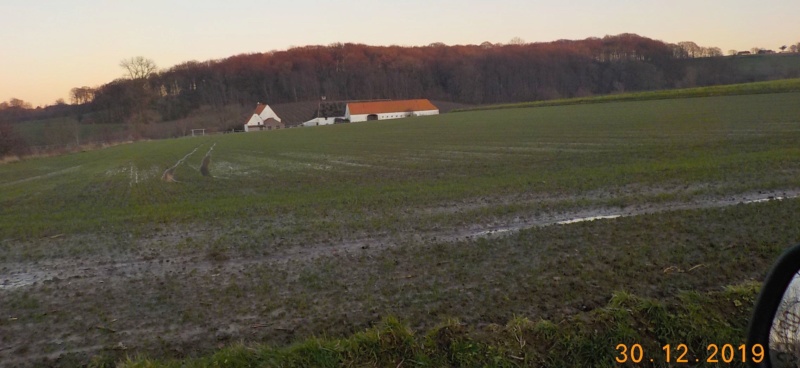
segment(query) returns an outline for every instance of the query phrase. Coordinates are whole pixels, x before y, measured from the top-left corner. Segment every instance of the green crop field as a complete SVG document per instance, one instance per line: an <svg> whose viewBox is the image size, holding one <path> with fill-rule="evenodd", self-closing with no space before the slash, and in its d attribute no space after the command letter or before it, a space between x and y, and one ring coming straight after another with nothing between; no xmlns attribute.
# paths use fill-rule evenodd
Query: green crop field
<svg viewBox="0 0 800 368"><path fill-rule="evenodd" d="M55 157L30 159L0 166L0 361L68 365L132 358L130 365L150 365L146 358L187 358L232 345L215 358L270 365L399 365L584 365L613 366L615 339L628 343L647 340L652 347L671 338L695 344L741 336L758 284L777 254L800 239L800 145L800 94L779 87L791 82L773 82L780 93L767 93L761 85L749 87L759 93L485 110L388 121L142 142ZM625 324L637 324L658 330L650 336L634 332ZM292 360L314 345L319 360ZM560 346L577 354L568 359L541 346ZM210 176L200 175L201 162L208 153ZM609 334L599 336L586 326L605 326ZM373 339L384 327L395 340ZM709 325L686 327L711 315ZM175 164L172 183L161 178ZM628 305L628 315L617 314L620 303ZM589 222L575 221L598 216L606 218ZM192 365L213 364L203 358Z"/></svg>
<svg viewBox="0 0 800 368"><path fill-rule="evenodd" d="M69 233L129 231L171 226L273 228L277 231L314 230L344 237L359 231L408 231L420 227L443 226L481 216L485 221L519 212L544 211L591 203L599 206L656 201L707 194L733 194L753 190L794 188L798 183L796 158L800 150L796 145L799 93L773 94L505 110L341 126L149 142L0 166L1 203L2 238L23 238ZM169 185L159 180L164 170L197 149L176 172L177 183ZM203 178L198 171L200 162L213 143L212 178Z"/></svg>
<svg viewBox="0 0 800 368"><path fill-rule="evenodd" d="M500 109L534 107L557 106L628 101L640 101L685 98L742 95L782 93L780 92L800 92L800 79L787 79L781 80L713 86L693 88L662 90L615 94L580 98L560 99L518 103L481 106L457 111L493 110ZM756 66L763 67L767 63L742 61L737 64L741 69L750 69ZM762 56L753 56L753 59L762 59ZM790 62L789 65L797 65ZM779 59L789 59L780 57ZM793 60L797 58L792 56ZM741 58L745 60L750 58Z"/></svg>

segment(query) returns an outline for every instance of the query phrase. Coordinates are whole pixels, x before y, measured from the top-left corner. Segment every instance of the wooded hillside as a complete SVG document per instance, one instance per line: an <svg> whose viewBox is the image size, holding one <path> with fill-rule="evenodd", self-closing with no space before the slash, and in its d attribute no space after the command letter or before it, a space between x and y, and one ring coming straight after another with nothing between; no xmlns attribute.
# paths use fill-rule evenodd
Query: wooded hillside
<svg viewBox="0 0 800 368"><path fill-rule="evenodd" d="M182 119L201 107L216 109L229 105L254 106L256 102L275 104L290 102L317 101L324 95L328 101L345 100L423 98L469 104L488 104L578 97L623 92L690 87L800 77L800 65L796 65L797 54L758 56L723 56L718 48L699 46L691 42L669 44L633 34L621 34L607 37L537 43L461 45L449 46L438 43L420 47L372 46L351 43L298 47L283 51L237 55L225 59L200 62L190 61L139 78L119 79L95 88L77 87L73 89L73 105L55 105L37 111L14 107L0 110L0 120L15 121L46 118L67 114L88 118L87 122L98 123L153 122Z"/></svg>

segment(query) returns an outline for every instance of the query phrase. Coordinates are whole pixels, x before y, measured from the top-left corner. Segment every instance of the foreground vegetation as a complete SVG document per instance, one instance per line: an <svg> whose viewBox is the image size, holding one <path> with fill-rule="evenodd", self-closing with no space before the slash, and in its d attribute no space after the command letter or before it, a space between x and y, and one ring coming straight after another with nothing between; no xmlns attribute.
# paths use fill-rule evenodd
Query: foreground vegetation
<svg viewBox="0 0 800 368"><path fill-rule="evenodd" d="M258 362L273 366L307 366L349 364L395 366L405 358L404 365L455 366L513 363L526 366L612 366L617 343L638 343L655 355L664 344L687 344L695 357L703 358L707 344L742 344L759 284L771 264L784 248L800 239L800 230L795 225L800 201L793 200L702 210L684 211L527 230L503 239L433 244L410 244L378 253L360 252L321 258L313 262L294 260L286 264L259 261L225 280L207 276L200 279L217 287L191 288L196 280L155 277L153 291L126 296L144 280L131 280L119 291L102 286L99 295L114 304L102 309L105 317L94 322L105 326L111 318L121 320L109 325L123 331L126 316L135 316L135 301L150 306L163 320L178 321L204 331L197 341L186 342L193 350L162 335L131 342L124 336L104 333L102 360L112 361L138 356L117 348L121 344L149 352L148 356L192 356L198 347L235 346L203 358L159 364L201 366L215 362L241 366ZM51 307L43 304L27 312L21 323L38 318L56 322L65 317L41 315ZM221 339L214 319L239 328ZM79 304L80 298L59 292L57 303ZM379 322L387 315L395 315L403 324ZM309 339L290 348L279 347L298 338ZM345 337L368 326L378 326L370 332ZM246 347L236 347L240 341L266 341L266 345L248 343ZM136 364L146 364L149 360L140 356Z"/></svg>
<svg viewBox="0 0 800 368"><path fill-rule="evenodd" d="M490 324L477 329L452 318L421 334L394 318L385 319L366 331L342 339L314 338L283 348L260 345L236 345L222 349L210 356L183 360L157 361L140 358L128 359L121 367L332 367L357 366L380 367L475 367L480 366L503 367L537 366L556 367L619 367L618 360L628 362L623 366L631 366L635 357L616 349L620 343L628 346L641 345L646 355L642 364L653 361L649 366L662 367L673 366L679 358L675 353L668 358L663 350L664 345L683 343L692 350L683 357L687 362L723 362L720 356L713 357L707 347L712 344L738 346L743 343L750 312L759 288L759 283L746 283L710 293L682 292L670 304L621 292L613 295L606 306L588 313L555 322L545 320L533 321L523 317L514 318L504 325ZM740 356L727 366L745 366Z"/></svg>
<svg viewBox="0 0 800 368"><path fill-rule="evenodd" d="M617 343L640 343L649 351L660 352L659 344L685 344L699 356L708 342L740 344L758 284L780 252L799 240L800 187L799 92L788 92L466 112L425 118L136 143L101 150L0 165L0 305L0 360L13 364L71 365L124 361L131 365L338 365L613 365ZM601 215L622 215L614 219L564 224L565 220ZM200 174L201 161L211 154L210 177ZM753 203L773 196L784 200ZM176 182L162 181L166 171Z"/></svg>

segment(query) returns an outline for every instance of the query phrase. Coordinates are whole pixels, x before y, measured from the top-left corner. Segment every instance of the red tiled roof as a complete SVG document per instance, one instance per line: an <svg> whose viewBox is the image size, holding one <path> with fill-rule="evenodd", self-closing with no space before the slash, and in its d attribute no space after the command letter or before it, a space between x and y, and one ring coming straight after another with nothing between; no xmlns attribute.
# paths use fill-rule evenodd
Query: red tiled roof
<svg viewBox="0 0 800 368"><path fill-rule="evenodd" d="M260 115L266 107L266 105L264 104L258 103L254 112L254 114L259 115L260 117Z"/></svg>
<svg viewBox="0 0 800 368"><path fill-rule="evenodd" d="M364 102L356 102L348 104L351 115L372 114L396 112L417 111L437 110L439 109L426 99L416 99L414 100L402 100L386 101Z"/></svg>

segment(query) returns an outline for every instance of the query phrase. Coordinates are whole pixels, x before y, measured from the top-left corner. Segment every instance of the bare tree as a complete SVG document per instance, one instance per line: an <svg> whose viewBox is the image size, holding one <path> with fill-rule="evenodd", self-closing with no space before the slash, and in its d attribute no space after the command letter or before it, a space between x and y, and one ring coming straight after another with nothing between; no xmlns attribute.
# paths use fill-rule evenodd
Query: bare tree
<svg viewBox="0 0 800 368"><path fill-rule="evenodd" d="M693 58L702 57L702 48L695 43L690 41L678 42L678 46L685 52L688 57Z"/></svg>
<svg viewBox="0 0 800 368"><path fill-rule="evenodd" d="M70 90L70 98L73 104L83 104L91 102L94 98L95 93L96 89L86 86L82 87L75 87Z"/></svg>
<svg viewBox="0 0 800 368"><path fill-rule="evenodd" d="M526 43L525 40L519 37L513 37L509 42L510 45L523 45Z"/></svg>
<svg viewBox="0 0 800 368"><path fill-rule="evenodd" d="M147 78L157 70L157 66L153 60L139 56L128 59L122 60L119 65L125 70L129 79L136 80L143 80Z"/></svg>
<svg viewBox="0 0 800 368"><path fill-rule="evenodd" d="M790 52L796 53L797 51L798 53L798 46L799 45L795 44L789 47Z"/></svg>
<svg viewBox="0 0 800 368"><path fill-rule="evenodd" d="M23 100L16 98L11 98L8 103L10 108L29 109L33 109L32 104Z"/></svg>
<svg viewBox="0 0 800 368"><path fill-rule="evenodd" d="M137 111L139 123L148 123L145 113L153 94L148 85L148 78L157 71L157 67L154 61L141 56L137 56L129 59L122 60L119 65L125 70L129 79L134 82L130 85L129 95L133 102Z"/></svg>
<svg viewBox="0 0 800 368"><path fill-rule="evenodd" d="M732 56L737 54L738 52L737 50L731 49L729 50L728 51L728 55Z"/></svg>
<svg viewBox="0 0 800 368"><path fill-rule="evenodd" d="M722 50L718 47L709 47L703 49L704 55L707 57L718 57L723 55Z"/></svg>

